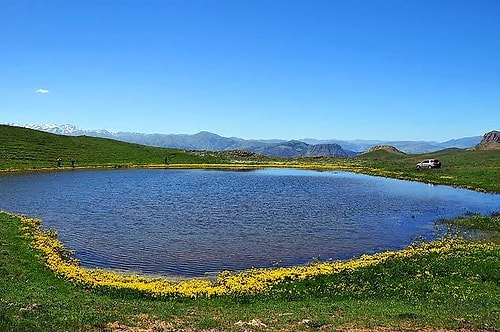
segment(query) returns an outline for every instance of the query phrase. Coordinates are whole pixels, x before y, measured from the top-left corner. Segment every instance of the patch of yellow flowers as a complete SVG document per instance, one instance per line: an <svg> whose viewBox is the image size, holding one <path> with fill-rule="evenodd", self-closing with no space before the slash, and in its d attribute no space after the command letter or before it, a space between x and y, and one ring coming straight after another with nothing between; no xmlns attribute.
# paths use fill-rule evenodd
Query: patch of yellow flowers
<svg viewBox="0 0 500 332"><path fill-rule="evenodd" d="M415 245L399 251L390 251L369 255L364 255L357 259L346 261L332 261L312 264L305 266L286 267L262 269L253 269L235 273L227 271L220 272L215 280L201 279L195 279L175 281L160 277L156 278L137 275L128 275L100 269L89 269L80 267L78 262L57 238L57 231L42 231L41 226L41 220L18 215L21 221L23 234L31 240L35 248L43 252L46 265L58 275L68 280L81 283L93 287L107 286L122 289L133 289L146 292L156 296L178 296L195 298L234 294L243 295L250 295L264 293L282 281L303 280L313 278L319 275L338 273L344 271L357 269L379 264L391 259L411 258L421 254L432 252L440 254L445 254L458 249L490 249L492 244L470 242L460 239L446 239Z"/></svg>

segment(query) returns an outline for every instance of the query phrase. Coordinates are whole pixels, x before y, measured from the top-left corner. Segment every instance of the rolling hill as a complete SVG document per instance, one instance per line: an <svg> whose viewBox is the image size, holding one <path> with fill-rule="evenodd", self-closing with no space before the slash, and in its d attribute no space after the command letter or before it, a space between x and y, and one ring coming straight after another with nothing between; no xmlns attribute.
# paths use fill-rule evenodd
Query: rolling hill
<svg viewBox="0 0 500 332"><path fill-rule="evenodd" d="M191 150L223 151L228 150L244 150L274 157L294 157L319 156L320 152L322 156L341 157L350 156L367 150L375 145L390 145L406 153L419 153L432 152L452 147L463 148L473 147L481 141L481 136L477 136L450 140L445 142L421 141L392 141L370 140L328 140L300 139L299 141L308 145L307 147L297 144L295 140L289 141L276 139L272 140L247 140L235 137L223 137L207 131L203 131L193 135L181 134L151 134L124 132L112 132L105 130L83 130L71 125L18 125L33 129L71 136L80 135L109 138L127 142L153 146ZM321 147L312 147L318 145Z"/></svg>
<svg viewBox="0 0 500 332"><path fill-rule="evenodd" d="M69 166L72 159L76 161L76 166L109 165L117 166L135 164L161 164L165 162L165 157L168 157L170 163L219 163L227 160L221 157L202 156L180 150L146 146L109 139L85 136L65 136L24 128L4 125L0 125L0 169L25 169L51 167L56 167L56 158L61 158L64 166Z"/></svg>
<svg viewBox="0 0 500 332"><path fill-rule="evenodd" d="M351 158L335 158L329 157L317 158L301 157L297 159L265 158L260 155L240 150L229 150L220 152L192 151L154 147L122 142L116 140L84 136L74 136L58 135L20 127L0 125L0 170L26 170L52 168L57 166L56 159L61 158L63 167L71 167L70 160L76 160L76 167L110 167L117 168L134 166L163 165L166 157L171 164L226 164L241 165L240 161L235 164L234 160L273 166L269 162L277 161L287 163L292 167L298 163L307 167L314 168L319 164L333 169L337 168L375 175L440 184L444 184L495 192L499 192L498 178L500 178L500 150L463 149L451 148L431 153L419 154L405 154L390 152L386 149L379 149ZM291 153L302 148L301 154L313 154L305 142L293 141L286 144L274 143L276 148L281 149L280 153ZM421 160L430 158L440 159L443 164L442 168L436 171L422 172L415 170L415 164Z"/></svg>

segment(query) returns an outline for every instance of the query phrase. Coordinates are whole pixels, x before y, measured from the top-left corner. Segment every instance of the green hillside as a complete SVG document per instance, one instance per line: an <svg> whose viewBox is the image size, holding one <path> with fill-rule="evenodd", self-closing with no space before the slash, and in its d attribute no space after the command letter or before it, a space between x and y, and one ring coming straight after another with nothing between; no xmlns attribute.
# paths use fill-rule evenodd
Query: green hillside
<svg viewBox="0 0 500 332"><path fill-rule="evenodd" d="M64 136L18 127L0 125L0 170L30 170L57 167L56 159L61 158L63 167L71 167L70 161L74 158L76 167L122 167L156 165L163 165L167 156L169 164L225 164L225 167L260 167L277 166L348 170L368 174L438 184L442 184L493 192L500 192L500 150L476 150L448 149L436 152L416 155L392 153L386 150L377 150L366 153L354 158L302 158L294 159L265 157L255 154L242 151L202 152L187 152L182 150L153 147L127 143L109 139L81 136ZM443 165L441 169L423 170L415 170L416 162L430 158L440 159Z"/></svg>
<svg viewBox="0 0 500 332"><path fill-rule="evenodd" d="M219 163L227 160L220 157L195 155L181 150L150 147L108 139L83 136L69 136L57 135L25 128L4 125L0 125L0 169L9 170L23 170L57 167L56 158L62 158L62 167L71 167L70 161L74 158L76 167L109 166L120 167L130 165L163 164L168 156L168 163Z"/></svg>
<svg viewBox="0 0 500 332"><path fill-rule="evenodd" d="M414 155L402 155L380 150L360 155L359 157L353 159L351 162L361 165L366 169L361 172L370 174L431 183L456 186L479 190L494 192L500 192L500 150L466 150L454 148L430 153ZM442 163L441 169L417 170L415 167L418 162L425 159L439 159Z"/></svg>

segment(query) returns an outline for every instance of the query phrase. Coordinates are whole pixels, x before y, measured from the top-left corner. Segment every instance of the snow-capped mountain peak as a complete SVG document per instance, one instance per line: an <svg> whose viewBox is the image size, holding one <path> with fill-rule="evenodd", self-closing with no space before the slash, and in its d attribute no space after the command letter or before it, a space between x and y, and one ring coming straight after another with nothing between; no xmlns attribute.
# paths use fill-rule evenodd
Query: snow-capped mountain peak
<svg viewBox="0 0 500 332"><path fill-rule="evenodd" d="M75 126L70 124L57 125L55 124L13 124L11 125L33 129L57 134L70 135L78 135L84 131Z"/></svg>
<svg viewBox="0 0 500 332"><path fill-rule="evenodd" d="M98 130L85 130L71 124L64 124L60 125L52 124L7 124L9 125L27 128L57 134L71 136L77 136L84 135L102 137L113 137L114 133L104 129Z"/></svg>

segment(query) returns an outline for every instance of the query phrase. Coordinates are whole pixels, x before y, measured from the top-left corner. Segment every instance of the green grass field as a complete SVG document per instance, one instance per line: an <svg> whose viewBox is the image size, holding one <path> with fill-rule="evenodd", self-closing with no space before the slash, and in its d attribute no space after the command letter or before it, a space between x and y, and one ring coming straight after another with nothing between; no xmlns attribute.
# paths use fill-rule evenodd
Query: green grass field
<svg viewBox="0 0 500 332"><path fill-rule="evenodd" d="M486 233L483 240L444 244L406 256L390 258L374 265L351 269L336 273L323 274L305 280L285 279L264 292L252 295L233 293L223 296L191 298L179 296L154 296L138 290L95 286L84 283L71 282L47 268L45 264L46 256L33 245L32 231L19 217L1 212L0 220L0 331L138 331L142 329L148 331L308 331L367 329L386 331L399 330L427 330L498 331L500 327L500 215L484 216L469 215L449 221L438 221L459 229L480 229ZM27 171L56 168L56 159L61 156L64 168L70 168L69 159L75 158L77 167L161 167L166 155L170 156L169 162L173 164L221 165L235 162L231 156L223 153L193 153L177 150L154 148L97 138L59 136L16 127L0 126L0 169L4 171ZM237 167L248 164L260 166L273 165L328 169L342 169L376 175L458 186L500 193L499 151L479 151L447 150L426 155L397 155L379 151L349 159L317 158L290 160L251 159L238 161ZM439 158L443 163L443 169L415 171L415 163L425 158Z"/></svg>
<svg viewBox="0 0 500 332"><path fill-rule="evenodd" d="M136 165L164 164L167 156L169 163L188 164L202 164L227 162L228 160L222 157L202 156L180 150L151 147L121 142L109 139L98 138L83 136L78 137L57 135L23 128L0 125L0 170L33 170L57 167L57 159L62 158L62 166L67 168L71 167L71 160L75 159L75 167L128 167Z"/></svg>
<svg viewBox="0 0 500 332"><path fill-rule="evenodd" d="M467 188L477 190L500 193L500 150L473 150L448 149L437 152L417 155L402 155L394 154L384 151L376 151L360 156L355 159L368 168L373 168L366 173L398 178L407 180L420 181L437 184L442 184ZM418 170L414 167L422 159L439 159L443 165L441 169Z"/></svg>
<svg viewBox="0 0 500 332"><path fill-rule="evenodd" d="M290 331L328 330L358 328L399 330L432 329L455 329L495 331L500 327L500 248L498 243L491 243L479 247L475 245L451 247L442 252L424 251L407 258L394 258L372 266L319 276L303 281L283 281L264 294L242 295L235 294L210 298L154 297L142 292L104 287L90 287L84 284L70 282L57 276L43 265L43 256L32 245L32 240L24 235L19 217L0 212L0 331L100 331L119 327L125 328L140 327L155 331L218 331L267 330ZM481 218L482 223L499 224L499 215ZM472 218L468 227L475 227ZM500 231L497 227L492 232Z"/></svg>

